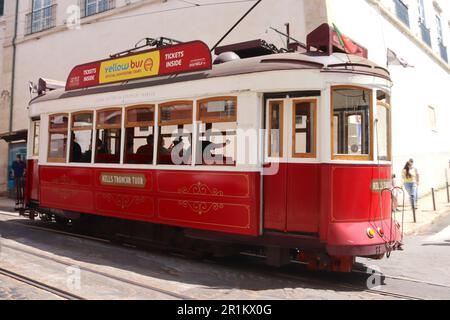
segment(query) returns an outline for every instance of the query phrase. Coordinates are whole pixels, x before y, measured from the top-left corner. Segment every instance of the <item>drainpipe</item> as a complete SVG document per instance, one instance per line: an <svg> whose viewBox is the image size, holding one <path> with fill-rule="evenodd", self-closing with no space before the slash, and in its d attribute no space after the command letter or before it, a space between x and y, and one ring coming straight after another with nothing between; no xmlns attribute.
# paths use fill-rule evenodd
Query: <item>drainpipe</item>
<svg viewBox="0 0 450 320"><path fill-rule="evenodd" d="M15 17L14 35L12 41L13 52L12 65L11 85L10 92L11 95L10 100L10 104L9 125L9 131L11 134L13 127L13 117L14 95L15 88L14 83L15 79L16 57L16 42L17 36L18 22L19 4L19 0L16 0Z"/></svg>

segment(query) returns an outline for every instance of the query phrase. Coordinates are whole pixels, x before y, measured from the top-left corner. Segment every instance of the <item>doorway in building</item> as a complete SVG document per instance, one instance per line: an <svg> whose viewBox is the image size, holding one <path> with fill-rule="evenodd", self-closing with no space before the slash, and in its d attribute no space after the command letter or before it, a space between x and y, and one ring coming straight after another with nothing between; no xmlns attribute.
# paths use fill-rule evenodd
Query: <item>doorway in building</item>
<svg viewBox="0 0 450 320"><path fill-rule="evenodd" d="M14 179L12 171L12 166L13 162L15 159L17 154L20 154L22 156L22 160L26 163L27 151L27 146L25 142L21 142L19 143L10 143L9 145L8 160L8 181L7 185L8 191L8 196L12 198L16 198L16 192L14 183Z"/></svg>

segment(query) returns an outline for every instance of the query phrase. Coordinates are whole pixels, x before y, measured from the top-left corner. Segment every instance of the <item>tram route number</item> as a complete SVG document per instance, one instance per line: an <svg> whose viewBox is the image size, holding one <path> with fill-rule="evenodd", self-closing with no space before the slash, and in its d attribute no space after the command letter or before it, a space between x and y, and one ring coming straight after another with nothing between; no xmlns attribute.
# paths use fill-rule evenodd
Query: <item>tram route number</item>
<svg viewBox="0 0 450 320"><path fill-rule="evenodd" d="M183 306L179 306L177 311L177 315L192 316L203 316L204 318L208 318L215 315L218 316L255 316L253 315L262 316L268 316L272 315L272 305L256 305L224 304L219 307L221 308L216 307L206 306L191 306L186 304Z"/></svg>

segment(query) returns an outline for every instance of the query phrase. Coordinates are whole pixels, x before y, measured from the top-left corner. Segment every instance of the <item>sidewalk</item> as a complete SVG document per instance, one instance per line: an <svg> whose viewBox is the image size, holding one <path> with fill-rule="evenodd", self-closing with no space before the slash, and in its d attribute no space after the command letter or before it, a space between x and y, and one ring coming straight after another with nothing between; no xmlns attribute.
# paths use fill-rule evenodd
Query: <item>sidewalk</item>
<svg viewBox="0 0 450 320"><path fill-rule="evenodd" d="M14 213L15 204L15 200L5 197L0 197L0 211L5 211L9 212Z"/></svg>
<svg viewBox="0 0 450 320"><path fill-rule="evenodd" d="M417 223L414 223L412 210L407 193L406 193L404 217L404 235L410 235L417 234L423 231L436 222L439 218L450 214L450 204L447 199L447 192L445 188L435 191L436 211L433 210L433 202L431 192L418 200L418 209L416 212ZM401 223L402 212L396 212L396 220ZM401 196L399 198L399 209L402 210L402 204L403 204Z"/></svg>

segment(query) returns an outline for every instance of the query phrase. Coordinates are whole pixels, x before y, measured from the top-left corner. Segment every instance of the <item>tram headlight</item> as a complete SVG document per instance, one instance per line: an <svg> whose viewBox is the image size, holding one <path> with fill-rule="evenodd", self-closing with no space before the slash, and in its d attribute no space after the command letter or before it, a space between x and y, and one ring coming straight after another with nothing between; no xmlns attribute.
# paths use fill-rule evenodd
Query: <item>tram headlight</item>
<svg viewBox="0 0 450 320"><path fill-rule="evenodd" d="M384 236L384 230L382 228L378 227L377 230L378 234L382 237Z"/></svg>
<svg viewBox="0 0 450 320"><path fill-rule="evenodd" d="M373 239L374 238L376 233L375 234L375 230L369 227L366 232L368 237L371 239Z"/></svg>

